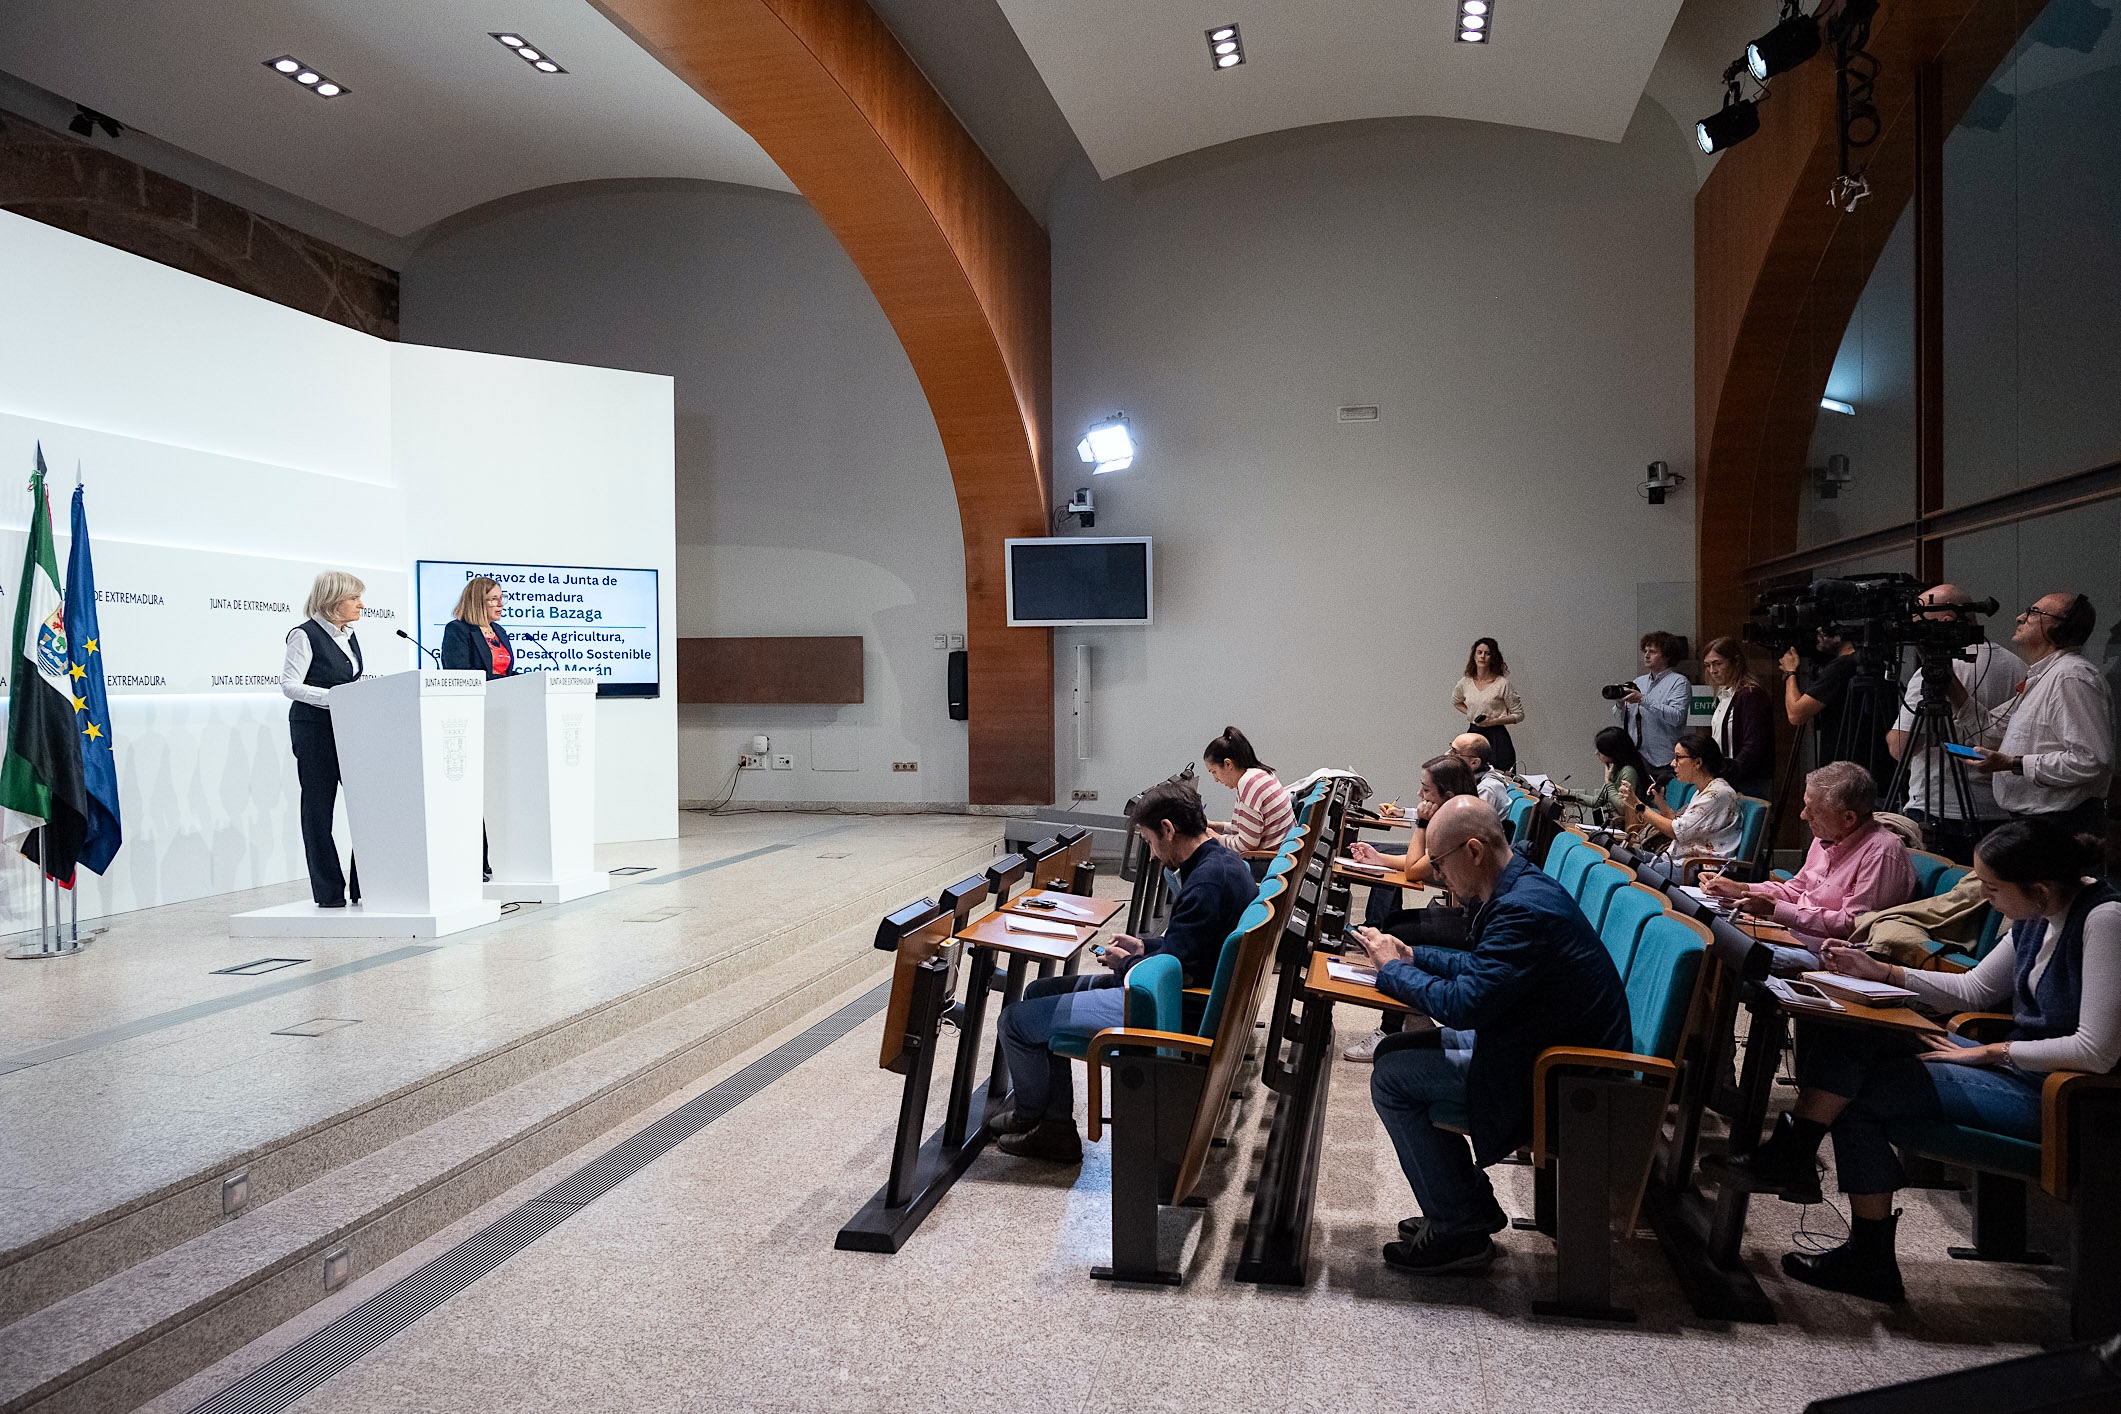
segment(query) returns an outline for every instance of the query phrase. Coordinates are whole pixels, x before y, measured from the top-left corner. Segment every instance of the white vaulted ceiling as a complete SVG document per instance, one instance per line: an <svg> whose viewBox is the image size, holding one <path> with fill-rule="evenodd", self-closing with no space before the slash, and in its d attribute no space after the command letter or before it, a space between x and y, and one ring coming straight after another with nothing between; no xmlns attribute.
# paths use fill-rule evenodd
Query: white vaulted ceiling
<svg viewBox="0 0 2121 1414"><path fill-rule="evenodd" d="M794 190L763 149L584 0L5 0L0 5L0 69L204 157L393 235L408 235L456 212L517 192L565 182L612 178L699 178ZM321 100L263 65L282 53L294 55L349 88L345 97ZM520 31L570 71L541 75L490 37L490 31Z"/></svg>
<svg viewBox="0 0 2121 1414"><path fill-rule="evenodd" d="M1609 141L1622 139L1682 0L1493 0L1493 39L1484 45L1455 42L1455 0L998 0L1101 177L1114 176L1179 154L1257 134L1323 123L1392 116L1443 116L1535 128ZM1247 63L1224 72L1212 69L1204 31L1233 21L1241 27Z"/></svg>

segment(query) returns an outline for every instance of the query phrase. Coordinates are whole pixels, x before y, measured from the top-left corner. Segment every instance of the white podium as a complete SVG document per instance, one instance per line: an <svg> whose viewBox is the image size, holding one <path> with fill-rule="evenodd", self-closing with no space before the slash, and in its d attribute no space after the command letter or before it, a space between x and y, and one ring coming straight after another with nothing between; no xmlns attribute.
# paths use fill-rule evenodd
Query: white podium
<svg viewBox="0 0 2121 1414"><path fill-rule="evenodd" d="M606 890L609 879L595 868L596 738L596 678L589 674L539 671L491 681L486 688L485 815L493 880L485 886L485 898L498 901L557 903Z"/></svg>
<svg viewBox="0 0 2121 1414"><path fill-rule="evenodd" d="M325 910L308 901L234 915L230 922L233 936L433 938L496 920L500 907L482 896L480 847L485 778L485 681L480 673L412 671L335 686L328 696L362 897L361 905Z"/></svg>

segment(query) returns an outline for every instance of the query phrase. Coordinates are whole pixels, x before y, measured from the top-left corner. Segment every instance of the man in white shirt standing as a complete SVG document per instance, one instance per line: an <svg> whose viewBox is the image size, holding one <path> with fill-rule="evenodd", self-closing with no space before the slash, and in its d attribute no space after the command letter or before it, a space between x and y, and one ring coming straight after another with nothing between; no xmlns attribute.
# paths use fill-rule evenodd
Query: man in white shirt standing
<svg viewBox="0 0 2121 1414"><path fill-rule="evenodd" d="M1505 777L1490 764L1492 745L1484 735L1469 731L1454 738L1450 746L1451 753L1466 763L1474 777L1477 794L1493 808L1499 818L1507 818L1511 802L1509 788Z"/></svg>
<svg viewBox="0 0 2121 1414"><path fill-rule="evenodd" d="M2018 615L2013 641L2030 667L2014 703L2006 704L2002 740L1995 750L1984 749L1980 770L1990 774L1996 803L2014 817L2042 816L2056 820L2074 833L2103 834L2114 765L2114 706L2110 689L2096 667L2078 650L2090 639L2096 611L2086 595L2057 592L2045 596Z"/></svg>
<svg viewBox="0 0 2121 1414"><path fill-rule="evenodd" d="M1683 641L1671 633L1652 631L1639 640L1645 672L1633 679L1630 690L1617 701L1614 709L1617 722L1637 744L1660 786L1672 778L1671 754L1673 745L1685 729L1691 694L1690 680L1675 670L1671 658L1684 652Z"/></svg>
<svg viewBox="0 0 2121 1414"><path fill-rule="evenodd" d="M1917 709L1922 699L1923 685L1919 672L1910 678L1898 718L1887 735L1887 747L1894 760L1905 762L1908 784L1903 813L1923 824L1933 846L1962 863L1970 861L1972 845L1987 826L2006 817L2003 808L1996 803L1989 776L1945 755L1939 739L1913 743ZM1954 659L1949 700L1953 742L1977 748L1999 748L2002 734L2002 709L2013 700L2028 667L2015 653L1982 640L1971 647L1972 659ZM1921 594L1919 603L1942 610L1924 617L1945 623L1959 617L1947 607L1971 604L1971 596L1956 585L1941 584ZM1968 802L1962 802L1957 781L1964 777ZM1974 828L1968 829L1965 803L1971 803ZM1908 760L1910 745L1919 747L1919 754Z"/></svg>

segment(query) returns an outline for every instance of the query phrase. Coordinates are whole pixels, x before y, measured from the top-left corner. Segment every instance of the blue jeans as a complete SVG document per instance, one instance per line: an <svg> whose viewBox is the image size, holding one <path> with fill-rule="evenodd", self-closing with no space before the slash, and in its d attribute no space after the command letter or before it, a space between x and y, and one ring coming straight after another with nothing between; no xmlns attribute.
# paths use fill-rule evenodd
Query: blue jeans
<svg viewBox="0 0 2121 1414"><path fill-rule="evenodd" d="M1905 1176L1888 1136L1890 1122L1897 1119L1938 1120L2035 1142L2041 1138L2040 1100L2043 1077L2008 1066L1970 1066L1928 1062L1919 1058L1920 1043L1901 1032L1799 1021L1796 1028L1796 1074L1800 1085L1846 1098L1850 1102L1833 1125L1838 1185L1844 1194L1888 1194L1903 1185ZM1960 1036L1952 1039L1963 1047L1977 1044Z"/></svg>
<svg viewBox="0 0 2121 1414"><path fill-rule="evenodd" d="M1433 1127L1431 1108L1444 1102L1463 1107L1466 1101L1466 1074L1473 1052L1475 1033L1444 1028L1435 1034L1441 1044L1428 1044L1424 1036L1416 1044L1382 1044L1374 1058L1371 1085L1372 1104L1389 1136L1421 1210L1439 1235L1484 1231L1497 1204L1485 1173L1474 1163L1469 1141L1462 1135Z"/></svg>
<svg viewBox="0 0 2121 1414"><path fill-rule="evenodd" d="M1125 994L1118 974L1109 973L1052 977L1029 982L1021 999L1003 1010L998 1027L1013 1088L1016 1113L1072 1122L1072 1062L1047 1050L1048 1042L1057 1030L1068 1029L1090 1033L1124 1024Z"/></svg>

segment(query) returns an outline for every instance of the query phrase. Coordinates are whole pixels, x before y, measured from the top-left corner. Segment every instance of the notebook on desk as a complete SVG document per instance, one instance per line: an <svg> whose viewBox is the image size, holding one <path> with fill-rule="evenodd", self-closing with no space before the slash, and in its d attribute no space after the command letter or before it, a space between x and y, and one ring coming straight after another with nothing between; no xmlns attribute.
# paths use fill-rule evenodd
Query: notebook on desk
<svg viewBox="0 0 2121 1414"><path fill-rule="evenodd" d="M1079 936L1075 926L1068 923L1025 917L1013 914L1004 914L1004 926L1007 931L1038 936L1073 939Z"/></svg>

